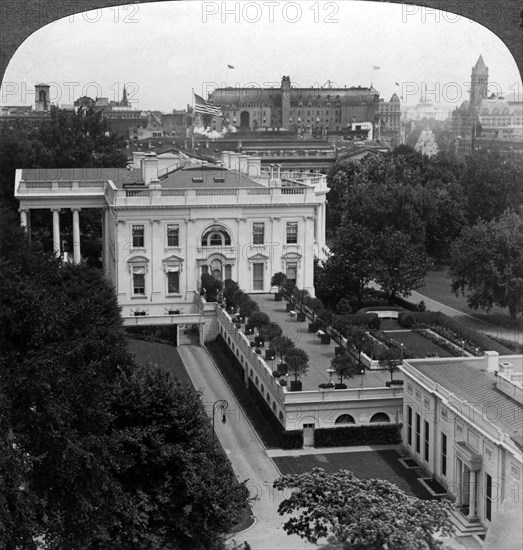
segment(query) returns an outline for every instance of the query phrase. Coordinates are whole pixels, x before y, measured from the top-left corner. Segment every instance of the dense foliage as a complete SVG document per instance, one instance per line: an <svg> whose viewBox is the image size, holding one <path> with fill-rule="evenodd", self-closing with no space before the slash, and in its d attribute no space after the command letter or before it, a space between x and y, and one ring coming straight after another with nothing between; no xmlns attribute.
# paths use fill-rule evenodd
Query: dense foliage
<svg viewBox="0 0 523 550"><path fill-rule="evenodd" d="M6 548L36 548L39 535L50 548L154 548L169 541L178 548L207 548L237 521L246 497L245 487L237 483L228 462L209 436L210 426L197 392L178 383L153 365L135 366L126 349L115 293L97 270L81 265L60 268L56 259L47 254L18 227L17 218L2 210L0 220L0 430L0 539Z"/></svg>
<svg viewBox="0 0 523 550"><path fill-rule="evenodd" d="M331 537L332 542L348 542L348 548L362 548L376 550L416 550L435 549L441 547L441 542L436 539L436 534L446 536L451 535L453 527L448 512L451 505L448 501L429 501L412 499L391 482L374 479L362 480L357 478L349 471L343 470L330 474L317 467L310 472L283 476L274 482L274 487L291 495L281 502L278 509L280 515L291 514L282 528L289 534L295 534L314 543L323 538Z"/></svg>

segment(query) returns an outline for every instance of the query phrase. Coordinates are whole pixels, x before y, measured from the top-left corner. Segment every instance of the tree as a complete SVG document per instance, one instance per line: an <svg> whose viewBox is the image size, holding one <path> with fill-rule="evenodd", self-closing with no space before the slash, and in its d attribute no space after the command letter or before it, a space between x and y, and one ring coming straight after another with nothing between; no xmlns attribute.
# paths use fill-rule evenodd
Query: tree
<svg viewBox="0 0 523 550"><path fill-rule="evenodd" d="M284 362L284 358L288 351L294 348L295 346L294 342L289 338L285 336L277 336L272 340L271 344L271 348L280 359L280 362L283 363Z"/></svg>
<svg viewBox="0 0 523 550"><path fill-rule="evenodd" d="M399 370L398 367L401 363L400 352L395 349L387 348L381 352L379 359L379 365L390 373L391 381L393 381L393 374Z"/></svg>
<svg viewBox="0 0 523 550"><path fill-rule="evenodd" d="M377 262L376 249L372 232L362 224L350 222L346 222L338 231L331 248L332 254L326 262L320 277L320 285L328 289L328 293L332 295L335 302L350 294L355 294L358 299L358 310L362 307L363 297L367 284L374 279L376 262Z"/></svg>
<svg viewBox="0 0 523 550"><path fill-rule="evenodd" d="M409 296L411 291L423 285L425 275L429 265L423 247L417 243L413 243L408 236L401 232L390 229L389 231L381 233L377 239L377 258L374 271L375 275L375 280L386 294L390 304L398 294Z"/></svg>
<svg viewBox="0 0 523 550"><path fill-rule="evenodd" d="M258 304L247 295L247 299L243 300L240 304L240 308L239 312L242 317L249 317L260 310Z"/></svg>
<svg viewBox="0 0 523 550"><path fill-rule="evenodd" d="M256 328L260 329L265 326L267 326L270 322L269 316L265 313L258 310L253 312L249 317L248 322L248 328Z"/></svg>
<svg viewBox="0 0 523 550"><path fill-rule="evenodd" d="M282 272L277 272L272 276L271 281L271 286L277 286L280 293L283 286L287 280L286 274Z"/></svg>
<svg viewBox="0 0 523 550"><path fill-rule="evenodd" d="M468 304L471 308L489 310L495 305L509 310L511 320L515 322L517 313L523 310L523 215L507 210L500 218L489 222L481 221L474 226L465 228L460 238L453 244L450 269L451 285L452 290L456 295L461 293L466 296Z"/></svg>
<svg viewBox="0 0 523 550"><path fill-rule="evenodd" d="M308 364L309 360L309 356L304 350L297 348L293 347L286 352L284 357L286 363L288 367L288 371L294 375L296 382L302 376L304 376L308 371L309 366Z"/></svg>
<svg viewBox="0 0 523 550"><path fill-rule="evenodd" d="M355 374L359 371L358 367L354 363L350 356L344 354L339 356L335 357L331 360L331 367L335 372L339 379L340 384L342 384L344 378L350 379Z"/></svg>
<svg viewBox="0 0 523 550"><path fill-rule="evenodd" d="M259 328L259 335L271 344L274 339L278 337L282 336L283 332L282 328L278 324L274 322L270 322L269 324L264 325Z"/></svg>
<svg viewBox="0 0 523 550"><path fill-rule="evenodd" d="M365 329L361 328L360 326L354 325L347 325L344 332L350 346L351 346L357 351L358 355L358 367L361 371L361 354L366 343L368 339Z"/></svg>
<svg viewBox="0 0 523 550"><path fill-rule="evenodd" d="M205 294L205 299L209 302L216 302L218 298L218 294L222 288L222 283L217 279L211 275L207 273L203 273L201 277L201 287Z"/></svg>
<svg viewBox="0 0 523 550"><path fill-rule="evenodd" d="M450 536L454 530L449 516L450 504L447 500L437 501L412 499L395 485L387 481L376 479L361 480L345 469L330 474L319 468L314 468L310 473L284 475L274 482L275 489L291 494L281 502L277 510L280 515L291 514L290 518L282 525L287 534L296 534L314 544L321 538L332 537L333 542L346 543L345 548L379 550L386 548L390 550L434 550L442 546L435 536Z"/></svg>
<svg viewBox="0 0 523 550"><path fill-rule="evenodd" d="M237 305L235 301L235 297L236 293L240 290L239 286L234 280L230 279L225 279L223 282L223 296L226 301L227 306L229 307L233 306L234 307Z"/></svg>

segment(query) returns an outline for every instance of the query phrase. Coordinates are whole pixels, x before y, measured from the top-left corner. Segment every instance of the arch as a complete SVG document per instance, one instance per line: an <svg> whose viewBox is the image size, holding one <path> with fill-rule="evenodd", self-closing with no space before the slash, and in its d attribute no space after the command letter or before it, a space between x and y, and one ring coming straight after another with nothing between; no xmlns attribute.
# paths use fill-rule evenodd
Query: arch
<svg viewBox="0 0 523 550"><path fill-rule="evenodd" d="M279 420L283 422L284 418L282 411L280 411L278 415Z"/></svg>
<svg viewBox="0 0 523 550"><path fill-rule="evenodd" d="M353 416L349 414L342 414L335 420L335 424L355 424L355 420Z"/></svg>
<svg viewBox="0 0 523 550"><path fill-rule="evenodd" d="M380 412L375 414L371 417L370 422L371 423L390 423L390 419L389 417L386 413Z"/></svg>
<svg viewBox="0 0 523 550"><path fill-rule="evenodd" d="M272 408L275 413L276 409L276 404L273 400L272 407Z"/></svg>
<svg viewBox="0 0 523 550"><path fill-rule="evenodd" d="M269 404L270 404L270 395L268 391L266 394L266 399Z"/></svg>
<svg viewBox="0 0 523 550"><path fill-rule="evenodd" d="M265 385L261 384L260 389L263 396L264 390L264 386Z"/></svg>
<svg viewBox="0 0 523 550"><path fill-rule="evenodd" d="M257 387L259 383L259 381L257 375L255 378L255 383Z"/></svg>
<svg viewBox="0 0 523 550"><path fill-rule="evenodd" d="M46 92L44 90L40 90L39 93L39 102L45 103L47 101Z"/></svg>
<svg viewBox="0 0 523 550"><path fill-rule="evenodd" d="M250 127L250 115L248 111L242 111L240 114L240 126L245 127Z"/></svg>
<svg viewBox="0 0 523 550"><path fill-rule="evenodd" d="M204 230L201 240L201 246L231 246L231 239L229 230L222 225L214 224Z"/></svg>

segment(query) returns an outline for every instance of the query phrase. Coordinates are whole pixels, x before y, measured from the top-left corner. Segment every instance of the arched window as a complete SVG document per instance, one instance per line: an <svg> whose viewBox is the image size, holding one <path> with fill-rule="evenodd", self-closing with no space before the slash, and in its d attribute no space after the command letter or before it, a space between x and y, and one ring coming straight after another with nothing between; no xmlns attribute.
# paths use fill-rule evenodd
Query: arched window
<svg viewBox="0 0 523 550"><path fill-rule="evenodd" d="M213 259L210 265L211 275L220 282L222 279L222 262L218 259Z"/></svg>
<svg viewBox="0 0 523 550"><path fill-rule="evenodd" d="M370 420L370 423L390 423L390 419L388 415L380 412L373 415Z"/></svg>
<svg viewBox="0 0 523 550"><path fill-rule="evenodd" d="M220 226L213 226L206 231L202 237L201 244L203 246L230 246L231 242L230 236L228 232L224 227Z"/></svg>
<svg viewBox="0 0 523 550"><path fill-rule="evenodd" d="M39 102L45 102L47 101L46 94L44 90L40 90L39 93Z"/></svg>
<svg viewBox="0 0 523 550"><path fill-rule="evenodd" d="M355 424L355 420L354 419L351 415L347 414L343 414L336 419L335 424Z"/></svg>

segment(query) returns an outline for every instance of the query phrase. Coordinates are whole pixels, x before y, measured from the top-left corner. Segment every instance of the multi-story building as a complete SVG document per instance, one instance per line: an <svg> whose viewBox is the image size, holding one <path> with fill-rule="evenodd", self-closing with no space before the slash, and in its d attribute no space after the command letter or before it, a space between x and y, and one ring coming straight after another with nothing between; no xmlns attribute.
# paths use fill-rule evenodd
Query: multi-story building
<svg viewBox="0 0 523 550"><path fill-rule="evenodd" d="M296 284L314 294L313 267L315 259L323 259L325 227L325 196L328 191L324 176L309 176L306 180L282 179L279 166L262 173L259 158L231 152L223 152L221 166L186 159L158 158L153 154L135 153L135 165L126 169L17 170L15 196L20 201L21 223L27 226L31 209L48 208L53 210L53 241L56 254L61 256L60 211L67 208L73 211L73 258L76 263L81 261L79 218L83 209L98 208L103 212L103 264L106 275L114 284L124 317L145 311L152 316L165 317L167 309L180 308L197 311L194 300L202 273L211 273L219 279L234 278L246 292L269 292L271 275L279 270L296 273Z"/></svg>
<svg viewBox="0 0 523 550"><path fill-rule="evenodd" d="M400 140L401 120L401 103L398 96L395 92L389 101L380 100L378 105L379 123L378 131L379 139L387 138L395 144L399 144Z"/></svg>
<svg viewBox="0 0 523 550"><path fill-rule="evenodd" d="M261 88L218 88L209 95L209 100L222 109L223 117L211 119L211 127L219 131L223 125L252 130L271 128L282 129L292 132L325 135L331 132L341 132L355 122L368 122L375 124L377 119L379 98L378 92L372 88L356 87L346 88L321 88L317 87L305 88L291 87L290 77L284 75L280 87Z"/></svg>
<svg viewBox="0 0 523 550"><path fill-rule="evenodd" d="M523 356L500 356L495 352L486 351L483 357L405 360L400 368L405 377L403 412L403 445L419 466L429 472L454 500L463 526L472 533L484 534L494 523L501 520L506 510L516 507L523 497Z"/></svg>

